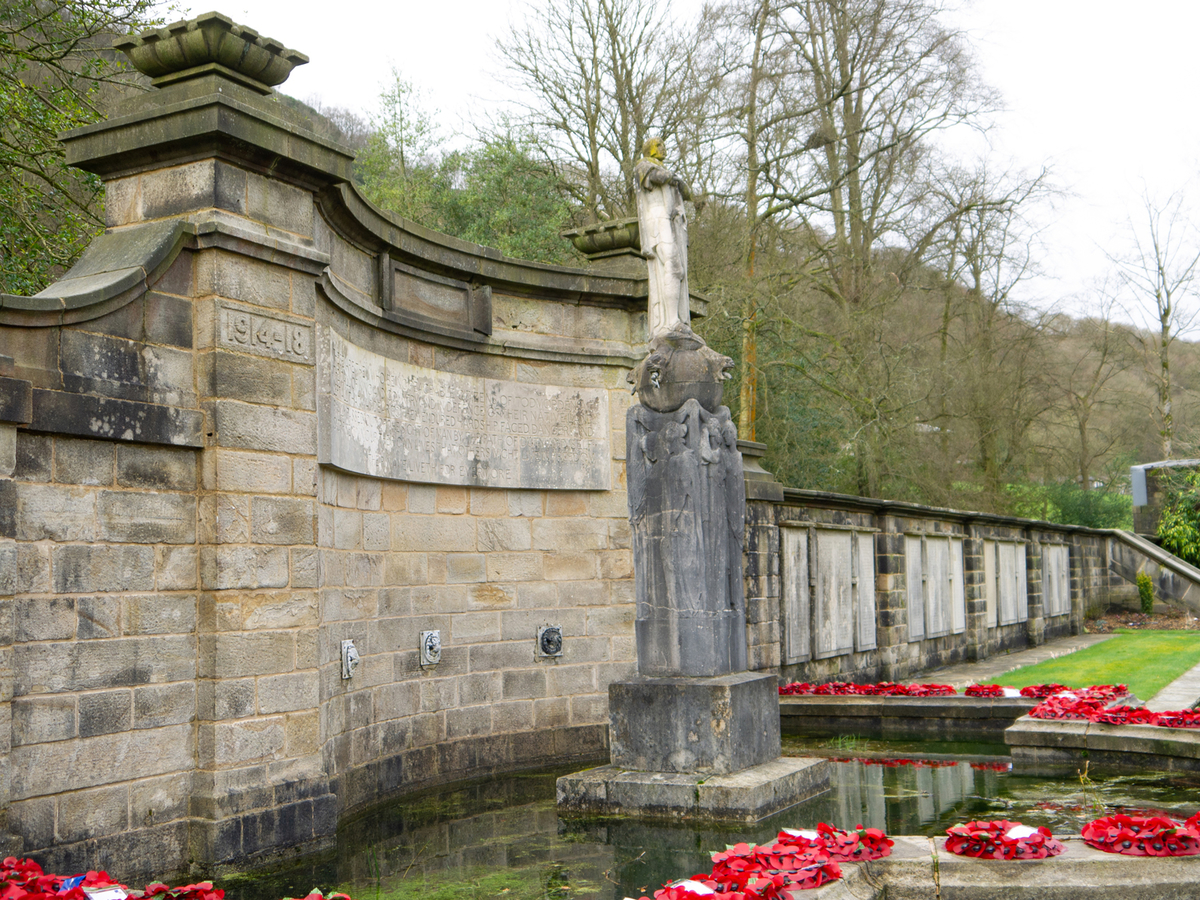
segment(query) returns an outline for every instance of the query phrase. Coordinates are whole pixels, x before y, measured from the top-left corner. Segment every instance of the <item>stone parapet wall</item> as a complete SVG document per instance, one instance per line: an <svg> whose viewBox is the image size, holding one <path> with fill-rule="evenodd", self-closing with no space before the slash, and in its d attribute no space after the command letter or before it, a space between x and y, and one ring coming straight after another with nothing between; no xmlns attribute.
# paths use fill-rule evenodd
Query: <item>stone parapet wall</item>
<svg viewBox="0 0 1200 900"><path fill-rule="evenodd" d="M757 513L761 532L775 527L781 538L757 533L758 546L769 546L773 539L781 549L774 571L779 579L780 642L759 647L759 661L779 660L778 671L786 681L909 681L928 669L976 659L1079 632L1086 610L1120 599L1128 585L1114 552L1112 532L811 491L786 490L770 515ZM946 589L931 597L931 584L944 582ZM851 622L854 628L838 632L837 622ZM1043 588L1051 590L1049 611Z"/></svg>
<svg viewBox="0 0 1200 900"><path fill-rule="evenodd" d="M526 263L430 231L372 208L350 185L351 156L265 87L200 70L137 97L107 121L65 134L69 160L106 180L108 227L71 271L36 297L0 296L0 849L31 854L53 871L112 869L129 881L192 867L203 871L331 842L339 816L405 791L503 770L593 759L608 751L608 685L635 674L634 595L625 465L626 373L646 352L646 277ZM1083 608L1111 588L1109 536L1083 530L782 489L756 462L762 445L746 445L745 575L747 656L753 669L806 680L904 678L928 666L977 657L1077 630ZM1048 618L1041 607L1042 545L1067 542L1067 559L1068 609ZM921 602L923 637L914 641L913 556L962 593L961 609ZM1022 614L1000 623L988 587L1003 544L1008 574L1020 571ZM422 634L440 633L440 660L421 660ZM561 627L561 655L539 640L547 626ZM343 643L354 643L358 667L343 678Z"/></svg>

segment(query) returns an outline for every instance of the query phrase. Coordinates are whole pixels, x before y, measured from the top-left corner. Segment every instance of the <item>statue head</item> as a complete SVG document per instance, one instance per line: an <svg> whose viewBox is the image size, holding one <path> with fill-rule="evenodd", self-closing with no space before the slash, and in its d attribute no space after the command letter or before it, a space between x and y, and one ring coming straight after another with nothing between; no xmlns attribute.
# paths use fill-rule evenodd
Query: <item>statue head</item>
<svg viewBox="0 0 1200 900"><path fill-rule="evenodd" d="M660 163L665 160L665 147L661 137L654 136L647 139L643 146L643 155L648 158L654 159Z"/></svg>

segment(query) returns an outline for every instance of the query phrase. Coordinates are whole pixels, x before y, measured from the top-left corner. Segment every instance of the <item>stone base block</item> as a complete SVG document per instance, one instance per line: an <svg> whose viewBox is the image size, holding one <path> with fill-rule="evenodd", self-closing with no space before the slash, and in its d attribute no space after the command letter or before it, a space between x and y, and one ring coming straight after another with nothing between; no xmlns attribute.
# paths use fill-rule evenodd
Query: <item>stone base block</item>
<svg viewBox="0 0 1200 900"><path fill-rule="evenodd" d="M742 673L733 675L703 678L688 677L643 679L612 683L609 688L611 762L614 766L650 772L727 775L774 760L780 753L780 720L776 676Z"/></svg>
<svg viewBox="0 0 1200 900"><path fill-rule="evenodd" d="M782 757L730 775L705 776L695 774L630 771L612 764L558 778L556 796L560 815L612 815L704 821L734 821L752 823L829 790L830 765L826 760Z"/></svg>

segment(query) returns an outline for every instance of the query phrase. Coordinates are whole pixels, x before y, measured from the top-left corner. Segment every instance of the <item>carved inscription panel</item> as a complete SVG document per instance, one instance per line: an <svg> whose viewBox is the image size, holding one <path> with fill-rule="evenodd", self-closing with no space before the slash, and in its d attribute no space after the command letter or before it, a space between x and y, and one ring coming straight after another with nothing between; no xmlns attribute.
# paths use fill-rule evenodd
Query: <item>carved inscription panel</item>
<svg viewBox="0 0 1200 900"><path fill-rule="evenodd" d="M399 362L356 346L330 331L319 347L319 399L320 461L349 471L384 478L431 483L538 489L608 489L612 483L607 391L515 382L442 372Z"/></svg>
<svg viewBox="0 0 1200 900"><path fill-rule="evenodd" d="M225 303L220 303L218 307L217 342L222 347L311 365L314 360L312 326L306 323L289 321L279 317L265 316Z"/></svg>

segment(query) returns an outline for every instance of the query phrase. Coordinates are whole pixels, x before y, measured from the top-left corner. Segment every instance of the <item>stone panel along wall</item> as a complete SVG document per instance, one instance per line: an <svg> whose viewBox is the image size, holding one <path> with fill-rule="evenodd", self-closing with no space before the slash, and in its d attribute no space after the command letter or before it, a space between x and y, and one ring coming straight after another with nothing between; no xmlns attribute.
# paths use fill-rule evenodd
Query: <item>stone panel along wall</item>
<svg viewBox="0 0 1200 900"><path fill-rule="evenodd" d="M108 230L64 279L35 298L0 297L0 805L18 846L60 872L106 867L129 879L233 862L332 840L338 815L403 790L505 769L597 758L607 747L607 684L634 674L632 577L624 477L625 374L645 346L645 279L522 263L378 214L349 187L349 157L274 96L210 73L139 97L111 121L67 135L71 160L106 179ZM400 377L420 369L446 391L491 391L495 401L575 398L588 405L588 441L568 430L509 465L497 450L495 477L462 467L387 479L375 468L402 465L392 445L355 458L362 436L333 422L362 397L338 395L330 360L340 346ZM562 657L537 657L534 640L540 625L563 626ZM437 666L418 665L419 635L440 629L444 650ZM352 679L341 678L340 644L353 639L363 659Z"/></svg>
<svg viewBox="0 0 1200 900"><path fill-rule="evenodd" d="M930 668L973 659L1079 632L1086 610L1125 597L1129 584L1114 568L1112 532L946 510L811 491L786 490L769 515L760 512L753 537L748 527L748 559L755 559L756 545L780 550L763 551L755 579L761 616L774 605L778 639L762 628L757 652L758 668L776 668L787 681L908 680Z"/></svg>

